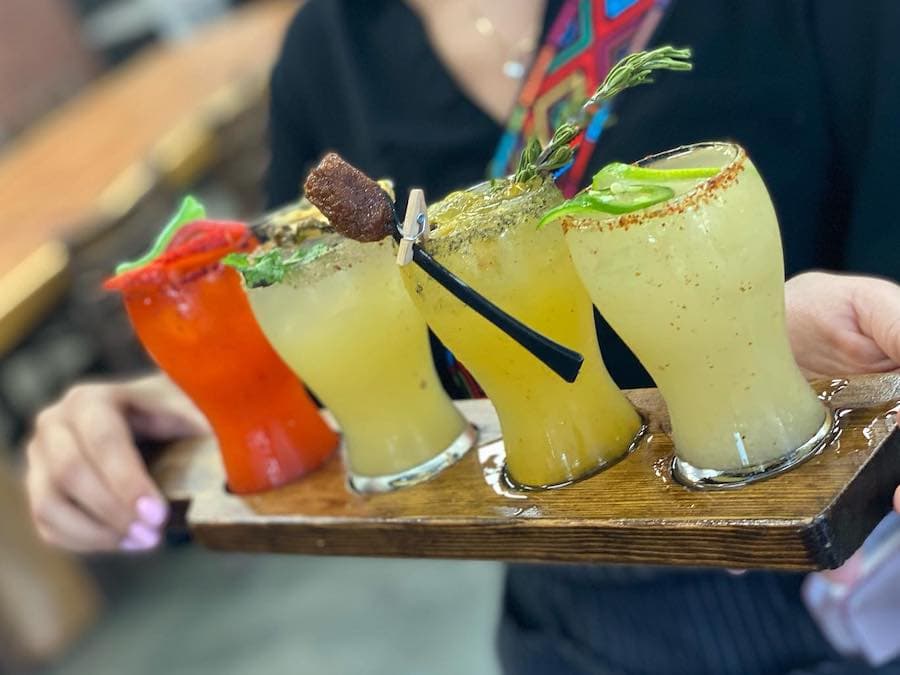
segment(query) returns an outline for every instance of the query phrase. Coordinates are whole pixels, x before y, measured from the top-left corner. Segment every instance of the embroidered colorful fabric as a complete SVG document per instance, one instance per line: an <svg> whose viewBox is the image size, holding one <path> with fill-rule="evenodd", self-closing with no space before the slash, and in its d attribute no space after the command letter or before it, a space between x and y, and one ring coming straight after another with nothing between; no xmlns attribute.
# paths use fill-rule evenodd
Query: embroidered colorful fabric
<svg viewBox="0 0 900 675"><path fill-rule="evenodd" d="M668 4L668 0L567 0L553 24L525 80L514 110L489 168L489 175L495 178L514 173L519 155L526 139L536 135L543 145L548 142L555 127L575 115L583 102L595 90L612 66L623 57L646 46ZM581 138L574 140L581 145L573 163L558 172L557 182L567 197L578 190L593 149L597 142L609 113L608 107L603 107L594 114Z"/></svg>
<svg viewBox="0 0 900 675"><path fill-rule="evenodd" d="M567 0L561 9L524 82L515 107L488 170L489 177L501 177L514 173L519 155L526 139L536 135L543 145L548 142L556 126L575 115L585 99L595 90L612 66L626 55L645 48L670 0ZM557 172L557 184L568 198L578 190L589 160L610 112L608 106L596 111L582 135L572 142L580 145L573 162ZM472 398L481 398L485 394L469 372L448 351L447 366L454 384Z"/></svg>

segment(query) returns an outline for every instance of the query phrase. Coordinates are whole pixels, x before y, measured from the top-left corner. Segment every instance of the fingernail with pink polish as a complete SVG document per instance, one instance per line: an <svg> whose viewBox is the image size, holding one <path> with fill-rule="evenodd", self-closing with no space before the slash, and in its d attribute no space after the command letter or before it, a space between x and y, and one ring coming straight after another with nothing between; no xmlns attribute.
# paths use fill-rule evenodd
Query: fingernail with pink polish
<svg viewBox="0 0 900 675"><path fill-rule="evenodd" d="M145 524L141 522L134 522L130 527L125 541L131 540L142 549L149 549L154 547L160 542L160 535L158 531L149 527Z"/></svg>
<svg viewBox="0 0 900 675"><path fill-rule="evenodd" d="M143 522L155 528L161 526L166 520L168 516L168 509L166 503L157 498L144 496L138 499L136 503L136 508L138 515Z"/></svg>
<svg viewBox="0 0 900 675"><path fill-rule="evenodd" d="M119 549L122 551L130 552L146 550L146 547L129 537L127 537L119 543Z"/></svg>

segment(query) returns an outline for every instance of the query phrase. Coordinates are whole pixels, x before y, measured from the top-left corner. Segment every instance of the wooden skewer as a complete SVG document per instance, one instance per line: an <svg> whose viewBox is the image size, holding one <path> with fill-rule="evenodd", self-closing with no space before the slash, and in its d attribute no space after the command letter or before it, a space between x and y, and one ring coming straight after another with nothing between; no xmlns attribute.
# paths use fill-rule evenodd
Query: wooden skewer
<svg viewBox="0 0 900 675"><path fill-rule="evenodd" d="M427 206L423 190L417 188L411 190L407 204L407 208L403 225L402 236L399 242L397 258L397 264L401 266L409 264L413 259L413 245L418 241L426 239L430 231L430 227L427 218Z"/></svg>

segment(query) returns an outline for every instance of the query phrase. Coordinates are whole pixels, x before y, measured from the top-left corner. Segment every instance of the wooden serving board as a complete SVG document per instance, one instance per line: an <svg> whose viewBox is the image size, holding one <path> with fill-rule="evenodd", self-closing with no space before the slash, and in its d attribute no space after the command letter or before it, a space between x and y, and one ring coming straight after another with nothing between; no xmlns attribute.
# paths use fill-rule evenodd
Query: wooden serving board
<svg viewBox="0 0 900 675"><path fill-rule="evenodd" d="M349 491L339 459L296 483L264 494L240 497L227 493L214 441L205 439L172 446L153 468L167 495L182 504L189 503L187 523L201 543L219 550L337 555L453 558L556 562L646 564L806 570L837 567L853 552L890 508L893 491L900 482L900 436L893 417L900 404L900 373L817 383L841 419L838 437L818 455L784 475L731 491L691 491L672 481L669 468L673 447L665 431L668 421L664 403L655 389L635 390L626 393L649 420L650 432L634 453L603 473L564 488L540 492L514 492L500 480L503 446L495 413L489 401L463 401L459 407L481 430L480 446L430 482L388 494L361 496Z"/></svg>

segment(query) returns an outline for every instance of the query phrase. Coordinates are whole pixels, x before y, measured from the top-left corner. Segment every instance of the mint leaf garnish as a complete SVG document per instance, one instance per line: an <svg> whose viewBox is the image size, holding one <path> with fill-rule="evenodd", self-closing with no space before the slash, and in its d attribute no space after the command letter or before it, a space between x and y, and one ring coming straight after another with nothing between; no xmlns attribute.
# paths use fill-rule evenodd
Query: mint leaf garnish
<svg viewBox="0 0 900 675"><path fill-rule="evenodd" d="M299 248L290 252L286 257L284 249L276 248L251 254L241 253L231 253L224 257L221 262L234 268L241 273L247 286L253 288L269 286L282 282L290 271L299 266L308 264L328 251L330 247L326 244L321 242L305 247Z"/></svg>

